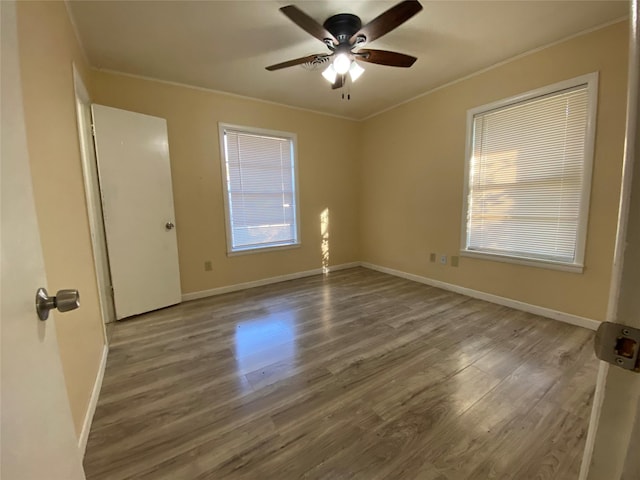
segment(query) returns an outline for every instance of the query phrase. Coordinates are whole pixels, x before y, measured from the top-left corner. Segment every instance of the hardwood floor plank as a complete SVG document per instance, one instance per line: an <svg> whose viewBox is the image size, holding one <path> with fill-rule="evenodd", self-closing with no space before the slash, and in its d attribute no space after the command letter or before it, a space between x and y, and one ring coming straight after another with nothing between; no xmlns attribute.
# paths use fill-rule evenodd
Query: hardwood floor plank
<svg viewBox="0 0 640 480"><path fill-rule="evenodd" d="M494 304L361 268L356 268L193 301L123 321L113 326L111 349L84 461L87 480L161 479L395 479L446 480L555 478L563 480L577 476L598 365L591 352L592 332Z"/></svg>

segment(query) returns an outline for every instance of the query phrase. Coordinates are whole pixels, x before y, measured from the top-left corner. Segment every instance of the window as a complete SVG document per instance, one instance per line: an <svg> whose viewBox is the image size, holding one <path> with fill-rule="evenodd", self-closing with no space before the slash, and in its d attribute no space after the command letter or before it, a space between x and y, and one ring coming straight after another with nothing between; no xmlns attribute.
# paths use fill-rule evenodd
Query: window
<svg viewBox="0 0 640 480"><path fill-rule="evenodd" d="M299 245L295 158L296 148L296 138L294 134L221 124L219 128L222 153L222 167L227 227L228 253L245 252L260 249Z"/></svg>
<svg viewBox="0 0 640 480"><path fill-rule="evenodd" d="M591 175L598 75L594 73L468 111L465 210L463 221L462 254L582 272Z"/></svg>

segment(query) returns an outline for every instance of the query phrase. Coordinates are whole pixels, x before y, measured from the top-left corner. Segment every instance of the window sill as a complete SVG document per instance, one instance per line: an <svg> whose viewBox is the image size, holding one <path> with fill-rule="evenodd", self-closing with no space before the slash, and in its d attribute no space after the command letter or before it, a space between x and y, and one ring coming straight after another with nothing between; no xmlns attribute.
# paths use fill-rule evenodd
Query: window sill
<svg viewBox="0 0 640 480"><path fill-rule="evenodd" d="M584 266L580 264L571 264L547 260L534 259L489 253L465 250L461 250L459 255L466 257L476 258L485 260L524 265L533 267L550 269L576 273L583 273Z"/></svg>
<svg viewBox="0 0 640 480"><path fill-rule="evenodd" d="M302 244L297 243L295 244L280 245L272 246L256 247L242 250L230 251L226 252L228 257L260 253L265 253L267 252L284 250L300 248Z"/></svg>

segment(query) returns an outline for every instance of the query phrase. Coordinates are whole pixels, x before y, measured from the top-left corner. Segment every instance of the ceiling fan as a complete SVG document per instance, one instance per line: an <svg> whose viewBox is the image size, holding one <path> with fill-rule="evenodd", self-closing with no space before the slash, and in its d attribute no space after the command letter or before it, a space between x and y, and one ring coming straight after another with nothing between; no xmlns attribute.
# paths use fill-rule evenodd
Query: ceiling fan
<svg viewBox="0 0 640 480"><path fill-rule="evenodd" d="M285 6L280 9L286 16L305 31L324 43L332 53L325 54L315 54L291 60L266 67L267 70L272 71L302 64L331 62L328 68L323 72L323 76L331 83L333 89L341 88L345 83L347 72L354 82L364 70L355 60L389 66L408 68L418 59L409 55L385 50L363 49L361 47L393 30L423 9L418 0L405 0L386 11L364 26L358 16L344 13L331 16L321 25L294 5Z"/></svg>

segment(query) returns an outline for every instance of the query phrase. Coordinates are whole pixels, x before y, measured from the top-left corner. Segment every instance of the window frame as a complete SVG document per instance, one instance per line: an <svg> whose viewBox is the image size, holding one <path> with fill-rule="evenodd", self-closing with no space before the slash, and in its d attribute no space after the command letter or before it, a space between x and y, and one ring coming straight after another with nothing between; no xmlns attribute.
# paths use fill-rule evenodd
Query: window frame
<svg viewBox="0 0 640 480"><path fill-rule="evenodd" d="M218 122L220 154L221 178L225 220L227 251L227 256L233 256L297 248L301 246L300 212L299 193L297 136L296 133L247 126ZM231 131L249 134L285 139L291 142L294 200L294 214L296 238L296 242L279 245L264 245L246 248L234 249L232 232L231 213L229 206L229 197L227 163L225 144L225 135L226 131Z"/></svg>
<svg viewBox="0 0 640 480"><path fill-rule="evenodd" d="M460 256L476 258L579 273L583 273L590 202L597 116L598 88L598 71L586 74L483 105L467 110L466 127L466 141L461 233L460 242ZM507 254L469 250L467 243L469 179L474 135L474 116L488 112L556 93L586 84L588 101L583 170L583 182L581 194L576 243L576 251L573 262L567 262Z"/></svg>

